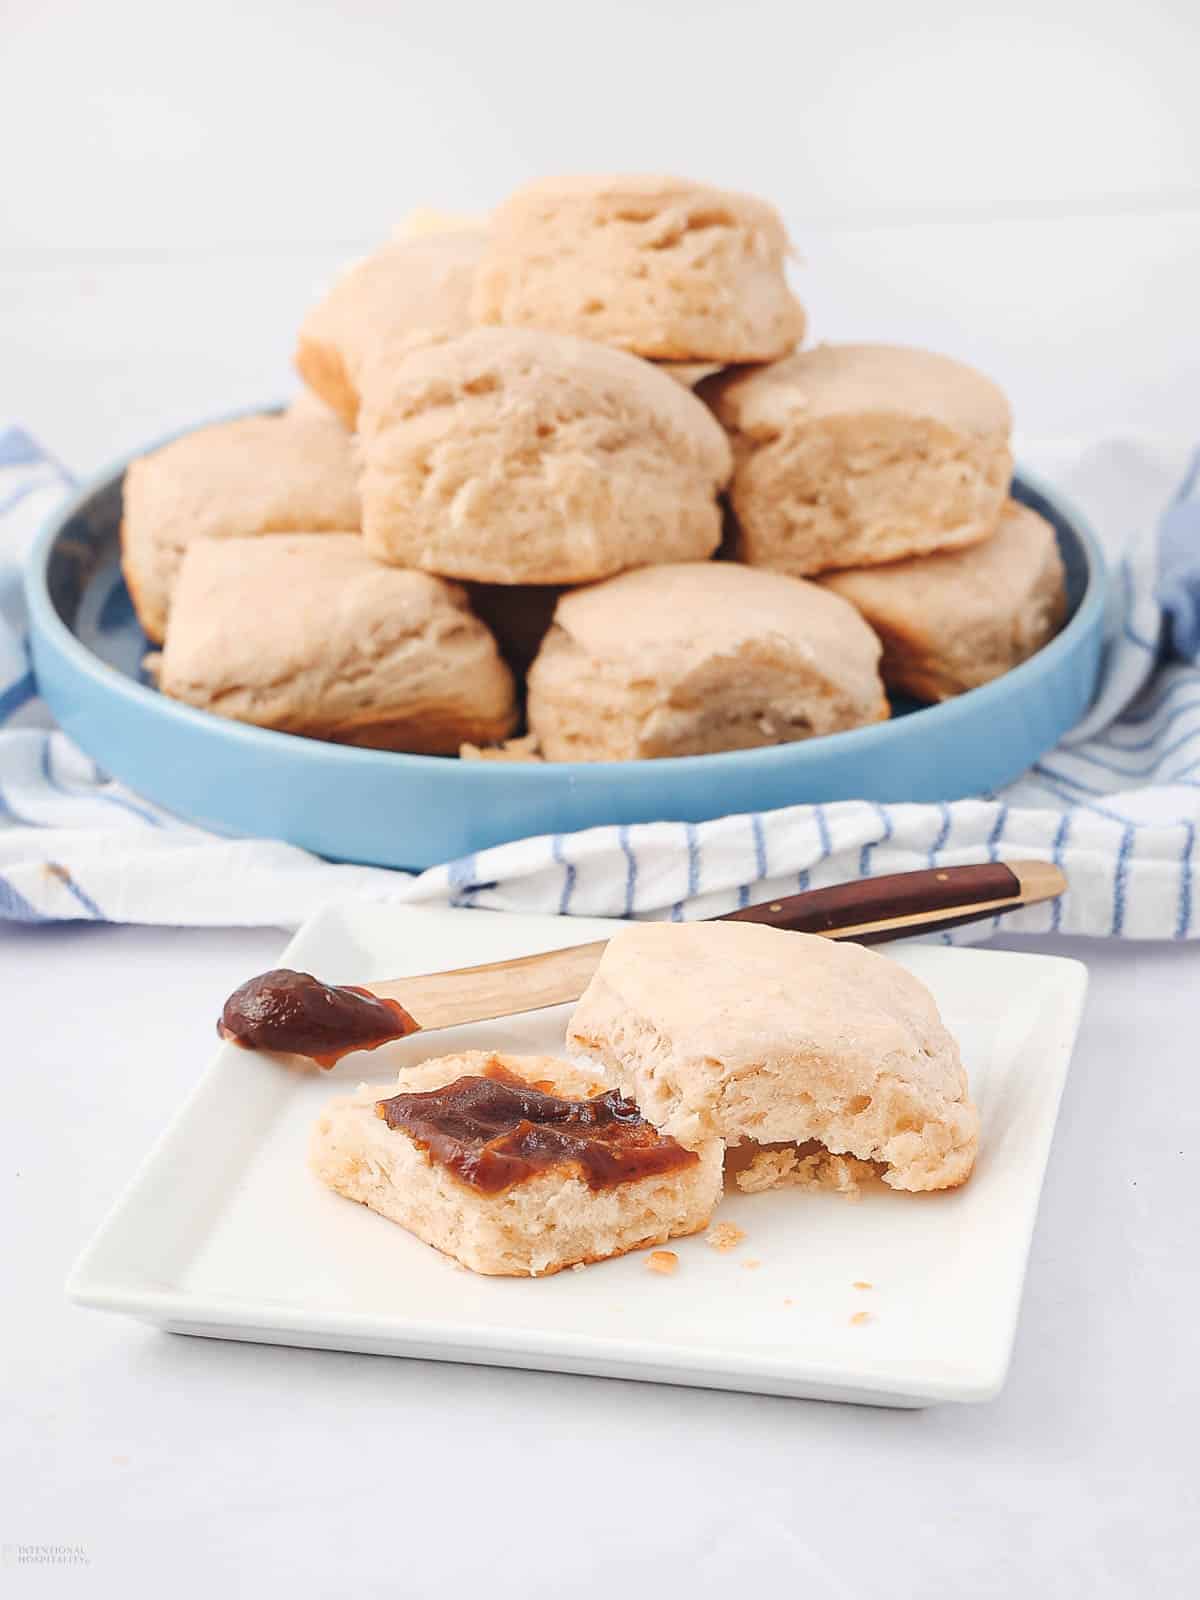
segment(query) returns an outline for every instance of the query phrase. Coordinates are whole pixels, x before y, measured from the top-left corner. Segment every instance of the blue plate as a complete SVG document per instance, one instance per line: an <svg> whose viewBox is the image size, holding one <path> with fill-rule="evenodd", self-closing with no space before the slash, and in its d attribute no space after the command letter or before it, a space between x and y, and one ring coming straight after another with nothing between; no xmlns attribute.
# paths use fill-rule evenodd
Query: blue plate
<svg viewBox="0 0 1200 1600"><path fill-rule="evenodd" d="M1018 473L1012 493L1054 524L1066 566L1070 615L1065 629L1033 658L999 680L937 706L898 703L891 721L852 731L758 750L640 762L533 764L478 762L365 750L257 729L181 705L157 693L141 672L147 648L118 567L122 475L131 455L90 482L43 530L32 554L26 578L34 661L41 691L64 730L111 774L164 807L215 831L281 838L335 860L419 869L521 836L652 820L699 821L721 815L851 798L890 801L945 801L997 788L1023 772L1079 720L1093 699L1101 657L1106 579L1100 547L1079 514L1027 473Z"/></svg>

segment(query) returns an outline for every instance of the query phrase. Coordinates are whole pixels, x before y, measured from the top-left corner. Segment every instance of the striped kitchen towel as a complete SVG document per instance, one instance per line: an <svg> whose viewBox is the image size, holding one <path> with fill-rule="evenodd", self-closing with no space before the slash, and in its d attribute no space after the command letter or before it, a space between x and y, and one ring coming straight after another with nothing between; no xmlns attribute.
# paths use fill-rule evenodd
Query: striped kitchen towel
<svg viewBox="0 0 1200 1600"><path fill-rule="evenodd" d="M1073 735L1003 793L941 805L838 803L727 817L697 825L659 823L521 840L413 876L381 869L333 865L276 840L218 838L172 816L111 780L56 729L38 695L26 648L20 573L28 543L71 482L63 468L19 427L0 428L0 919L29 923L68 919L182 925L293 925L333 899L459 905L518 911L688 919L847 878L981 859L1036 857L1062 863L1072 883L1065 900L1006 918L1006 929L1133 938L1185 939L1200 933L1200 455L1129 437L1090 446L1025 447L1022 456L1081 503L1104 540L1115 577L1102 688L1093 710ZM978 927L941 937L978 939Z"/></svg>

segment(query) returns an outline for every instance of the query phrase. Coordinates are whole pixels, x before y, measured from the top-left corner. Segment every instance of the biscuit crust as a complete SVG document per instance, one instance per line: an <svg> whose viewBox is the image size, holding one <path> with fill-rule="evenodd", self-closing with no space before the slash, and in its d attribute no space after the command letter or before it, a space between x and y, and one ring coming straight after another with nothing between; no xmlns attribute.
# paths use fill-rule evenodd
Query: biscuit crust
<svg viewBox="0 0 1200 1600"><path fill-rule="evenodd" d="M493 214L486 251L476 279L472 307L478 323L544 328L596 340L657 360L722 363L773 360L795 347L804 335L805 313L787 285L783 267L791 246L776 210L757 198L673 177L636 175L544 179L518 190Z"/></svg>
<svg viewBox="0 0 1200 1600"><path fill-rule="evenodd" d="M736 553L744 561L803 576L834 569L865 567L977 543L994 531L1007 495L1012 471L1010 410L1001 390L972 368L930 352L883 345L823 345L757 370L721 375L703 383L699 391L729 432L736 460L730 495L738 526Z"/></svg>
<svg viewBox="0 0 1200 1600"><path fill-rule="evenodd" d="M538 331L488 328L409 353L395 366L374 369L360 417L365 540L377 559L450 577L502 584L573 584L606 577L629 566L705 558L716 549L722 529L717 496L733 465L726 438L707 409L692 393L645 361L592 342Z"/></svg>
<svg viewBox="0 0 1200 1600"><path fill-rule="evenodd" d="M1009 500L993 536L966 549L920 557L867 570L826 575L820 582L852 603L883 641L882 675L890 688L921 699L939 702L1000 677L1044 646L1060 630L1066 614L1065 572L1053 528L1034 511Z"/></svg>
<svg viewBox="0 0 1200 1600"><path fill-rule="evenodd" d="M464 740L485 745L510 733L516 717L513 679L486 627L472 614L463 589L428 575L379 566L370 559L357 536L302 534L263 540L202 541L187 551L160 672L161 692L199 708L265 728L341 743L424 754L455 754Z"/></svg>
<svg viewBox="0 0 1200 1600"><path fill-rule="evenodd" d="M356 423L365 371L374 360L394 361L403 350L463 333L472 325L469 307L476 267L482 251L484 235L480 229L467 227L447 231L403 233L347 268L305 316L299 331L295 365L304 382L353 430Z"/></svg>
<svg viewBox="0 0 1200 1600"><path fill-rule="evenodd" d="M528 679L528 721L544 756L551 760L623 760L701 754L788 742L882 720L889 711L878 669L880 642L851 607L827 605L827 592L802 580L720 561L643 568L563 595Z"/></svg>
<svg viewBox="0 0 1200 1600"><path fill-rule="evenodd" d="M594 1262L703 1230L722 1193L722 1145L718 1139L702 1139L695 1147L700 1160L688 1167L594 1191L579 1176L555 1167L496 1195L482 1194L459 1181L404 1133L390 1128L375 1114L375 1101L392 1092L430 1090L497 1064L525 1080L563 1097L584 1098L604 1090L594 1077L557 1058L473 1051L440 1058L402 1072L396 1086L360 1086L355 1094L332 1101L317 1121L310 1144L310 1167L319 1180L342 1195L366 1205L474 1271L491 1276L549 1276L571 1266Z"/></svg>
<svg viewBox="0 0 1200 1600"><path fill-rule="evenodd" d="M300 413L254 416L198 429L131 463L125 474L121 531L122 567L142 627L152 642L163 643L174 585L186 550L196 541L295 532L354 532L360 528L361 514L351 438L335 417Z"/></svg>
<svg viewBox="0 0 1200 1600"><path fill-rule="evenodd" d="M714 1133L730 1145L803 1145L814 1139L831 1153L884 1164L883 1181L898 1189L917 1191L954 1187L969 1177L977 1152L979 1119L957 1048L925 986L897 964L863 947L747 923L639 924L614 935L568 1026L568 1045L613 1078L655 1124L681 1140Z"/></svg>

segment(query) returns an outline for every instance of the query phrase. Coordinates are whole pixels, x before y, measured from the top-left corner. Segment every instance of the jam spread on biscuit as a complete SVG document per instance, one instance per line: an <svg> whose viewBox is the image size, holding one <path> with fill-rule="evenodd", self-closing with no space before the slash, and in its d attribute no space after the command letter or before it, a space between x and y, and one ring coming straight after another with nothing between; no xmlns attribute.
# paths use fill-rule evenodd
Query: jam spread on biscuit
<svg viewBox="0 0 1200 1600"><path fill-rule="evenodd" d="M682 1169L698 1161L698 1156L647 1123L634 1103L613 1090L582 1101L562 1098L531 1085L496 1063L482 1076L467 1075L432 1091L398 1094L376 1103L376 1112L391 1128L401 1130L463 1183L484 1193L497 1194L551 1167L573 1166L591 1190L605 1190L633 1180Z"/></svg>
<svg viewBox="0 0 1200 1600"><path fill-rule="evenodd" d="M308 1056L326 1069L352 1051L369 1050L418 1030L418 1025L398 1002L378 997L359 987L327 985L311 975L278 968L251 979L236 989L226 1002L217 1029L222 1038L244 1047Z"/></svg>

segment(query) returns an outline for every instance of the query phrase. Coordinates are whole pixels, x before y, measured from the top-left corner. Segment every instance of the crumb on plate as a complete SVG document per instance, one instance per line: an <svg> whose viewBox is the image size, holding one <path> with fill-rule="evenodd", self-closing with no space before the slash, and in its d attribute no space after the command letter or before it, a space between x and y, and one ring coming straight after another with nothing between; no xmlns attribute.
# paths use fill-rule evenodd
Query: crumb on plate
<svg viewBox="0 0 1200 1600"><path fill-rule="evenodd" d="M503 741L497 745L481 747L469 742L461 743L459 751L459 759L508 762L539 762L543 761L536 734L527 734Z"/></svg>
<svg viewBox="0 0 1200 1600"><path fill-rule="evenodd" d="M874 1288L873 1282L860 1280L853 1281L852 1287L857 1290L870 1290Z"/></svg>
<svg viewBox="0 0 1200 1600"><path fill-rule="evenodd" d="M720 1222L711 1227L706 1235L706 1242L712 1248L722 1253L727 1253L735 1249L746 1236L745 1231L732 1222Z"/></svg>
<svg viewBox="0 0 1200 1600"><path fill-rule="evenodd" d="M751 1270L758 1269L762 1265L761 1260L754 1258L743 1260L742 1266L744 1270Z"/></svg>
<svg viewBox="0 0 1200 1600"><path fill-rule="evenodd" d="M851 1201L860 1200L863 1186L877 1179L879 1170L874 1164L849 1155L833 1153L819 1146L809 1148L790 1145L760 1150L736 1172L735 1181L738 1188L744 1193L759 1193L776 1187L787 1186L836 1192Z"/></svg>
<svg viewBox="0 0 1200 1600"><path fill-rule="evenodd" d="M872 1313L865 1311L859 1311L851 1316L849 1320L851 1326L859 1326L864 1325L872 1320Z"/></svg>
<svg viewBox="0 0 1200 1600"><path fill-rule="evenodd" d="M646 1263L648 1270L661 1275L671 1275L675 1273L679 1264L679 1258L675 1252L667 1250L655 1250L650 1253Z"/></svg>

